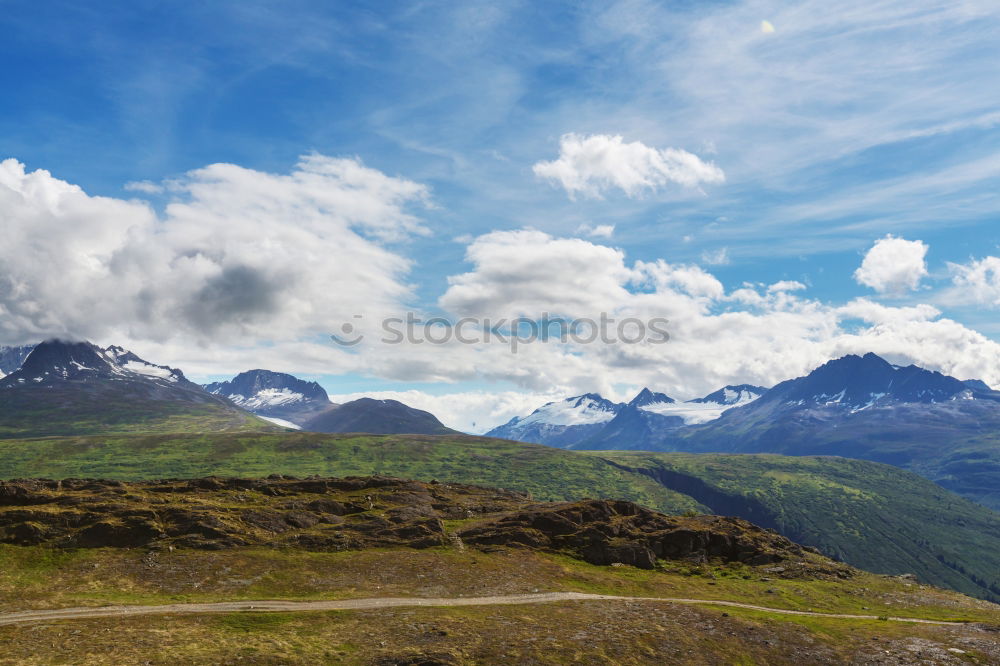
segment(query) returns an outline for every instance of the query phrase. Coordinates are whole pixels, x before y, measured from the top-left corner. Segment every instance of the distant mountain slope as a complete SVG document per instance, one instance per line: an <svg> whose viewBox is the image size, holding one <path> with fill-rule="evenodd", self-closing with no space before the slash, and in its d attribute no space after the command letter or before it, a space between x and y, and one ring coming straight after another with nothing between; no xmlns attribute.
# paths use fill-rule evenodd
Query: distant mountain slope
<svg viewBox="0 0 1000 666"><path fill-rule="evenodd" d="M302 429L306 431L324 433L416 434L439 435L457 433L445 426L431 413L413 408L394 400L382 400L367 398L363 398L339 405L335 405L307 420L302 423Z"/></svg>
<svg viewBox="0 0 1000 666"><path fill-rule="evenodd" d="M549 403L537 409L528 416L513 418L507 423L488 432L486 436L547 445L568 448L600 431L606 423L612 420L625 405L618 403L614 403L593 392Z"/></svg>
<svg viewBox="0 0 1000 666"><path fill-rule="evenodd" d="M241 373L229 381L212 383L204 386L207 392L225 397L244 409L265 418L289 422L298 427L332 406L328 394L318 383L303 380L289 374L260 369L256 369Z"/></svg>
<svg viewBox="0 0 1000 666"><path fill-rule="evenodd" d="M726 411L718 420L677 431L651 448L669 451L767 453L794 455L833 455L877 461L909 469L972 500L1000 510L1000 395L980 382L966 382L914 366L895 367L874 354L832 360L806 376L781 383L755 401ZM628 442L623 441L620 448L628 448Z"/></svg>
<svg viewBox="0 0 1000 666"><path fill-rule="evenodd" d="M0 437L28 437L126 432L212 431L238 429L270 429L268 425L224 399L207 393L199 386L187 380L179 370L150 363L119 347L102 349L90 343L50 340L37 345L25 359L19 369L0 380Z"/></svg>
<svg viewBox="0 0 1000 666"><path fill-rule="evenodd" d="M838 458L667 454L631 452L582 453L510 441L460 435L442 436L401 435L369 436L286 432L76 437L29 441L0 441L0 478L47 476L121 479L188 478L208 475L263 477L274 473L293 476L386 474L401 477L502 487L530 493L538 500L627 499L668 513L701 512L733 515L768 526L855 565L892 574L916 573L922 578L982 597L995 596L1000 566L1000 515L968 501L910 473L890 466Z"/></svg>
<svg viewBox="0 0 1000 666"><path fill-rule="evenodd" d="M34 345L14 346L0 346L0 378L1 378L17 370L34 347Z"/></svg>
<svg viewBox="0 0 1000 666"><path fill-rule="evenodd" d="M601 457L621 465L623 469L646 474L670 488L689 496L715 513L739 515L861 568L880 573L912 572L922 580L1000 602L1000 552L995 550L1000 541L1000 514L970 502L918 476L889 465L832 457L793 457L773 455L663 454L636 452L600 452Z"/></svg>

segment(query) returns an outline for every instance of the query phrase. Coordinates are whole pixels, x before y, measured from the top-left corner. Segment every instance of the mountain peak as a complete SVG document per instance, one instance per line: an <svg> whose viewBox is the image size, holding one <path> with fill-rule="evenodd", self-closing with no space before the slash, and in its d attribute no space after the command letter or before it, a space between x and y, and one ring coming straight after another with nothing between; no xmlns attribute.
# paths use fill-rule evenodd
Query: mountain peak
<svg viewBox="0 0 1000 666"><path fill-rule="evenodd" d="M329 397L325 390L316 382L303 380L290 374L262 369L254 369L240 373L231 380L223 382L216 382L206 385L205 389L211 393L223 395L240 404L240 400L248 401L267 392L285 392L290 399L282 402L289 402L293 397L295 401L317 400L329 403Z"/></svg>
<svg viewBox="0 0 1000 666"><path fill-rule="evenodd" d="M651 391L648 387L642 389L627 405L637 407L641 407L652 404L664 404L675 403L674 399L663 393Z"/></svg>
<svg viewBox="0 0 1000 666"><path fill-rule="evenodd" d="M359 399L339 405L331 405L325 410L302 424L303 430L329 433L358 432L382 434L456 434L445 426L430 412L416 409L395 400L363 397Z"/></svg>
<svg viewBox="0 0 1000 666"><path fill-rule="evenodd" d="M115 374L112 364L100 349L91 343L50 339L39 344L28 354L18 371L10 375L7 379L12 382L17 381L23 382L28 381L39 382L57 379L84 379L90 377L109 377Z"/></svg>
<svg viewBox="0 0 1000 666"><path fill-rule="evenodd" d="M30 384L48 384L61 381L91 381L121 379L145 379L161 385L172 384L182 384L189 388L195 388L179 370L150 363L122 347L112 346L105 350L87 341L71 341L59 339L49 339L35 346L26 357L18 370L3 379L2 385L8 387Z"/></svg>
<svg viewBox="0 0 1000 666"><path fill-rule="evenodd" d="M806 376L782 383L768 394L768 403L777 400L790 403L817 405L838 405L856 410L893 403L929 403L947 401L971 389L966 384L954 378L913 365L902 367L893 365L870 351L863 356L849 355L827 362Z"/></svg>
<svg viewBox="0 0 1000 666"><path fill-rule="evenodd" d="M330 408L332 404L326 391L316 382L303 380L290 374L261 369L254 369L240 373L231 380L208 384L203 388L210 393L227 398L238 406L280 425L292 424L298 427L307 420Z"/></svg>

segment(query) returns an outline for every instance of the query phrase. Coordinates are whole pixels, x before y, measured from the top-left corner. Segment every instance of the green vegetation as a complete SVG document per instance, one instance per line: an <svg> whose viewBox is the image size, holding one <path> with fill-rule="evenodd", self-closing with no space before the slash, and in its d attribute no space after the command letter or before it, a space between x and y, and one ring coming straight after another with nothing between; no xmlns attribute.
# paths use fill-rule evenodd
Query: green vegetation
<svg viewBox="0 0 1000 666"><path fill-rule="evenodd" d="M404 608L362 611L251 613L187 616L118 617L0 627L1 663L31 664L170 663L211 664L223 663L344 664L398 663L405 656L437 657L441 663L639 664L700 663L792 664L865 663L872 657L909 656L908 645L919 643L922 650L958 648L970 663L995 663L995 634L973 627L941 627L871 620L794 616L746 609L650 602L590 601L532 605L449 608ZM48 557L49 548L0 546L0 604L6 609L50 608L113 603L165 603L276 598L287 599L484 596L570 590L637 596L732 600L775 608L932 619L957 619L998 626L1000 611L953 593L862 572L846 580L823 578L775 578L758 566L666 562L658 571L588 565L571 558L526 550L384 549L334 553L253 549L161 552L154 561L137 549L90 549L47 561L44 581L35 562Z"/></svg>
<svg viewBox="0 0 1000 666"><path fill-rule="evenodd" d="M620 470L597 458L543 446L467 436L375 435L334 435L310 433L213 433L196 435L100 436L0 441L0 478L33 477L62 478L76 477L130 480L216 476L265 477L272 474L336 477L379 474L413 479L451 481L518 490L544 501L589 498L627 499L670 514L705 508L645 476Z"/></svg>
<svg viewBox="0 0 1000 666"><path fill-rule="evenodd" d="M151 557L143 551L112 548L67 550L55 560L49 554L59 550L47 546L0 546L0 606L19 609L130 604L160 604L279 599L302 600L414 596L459 597L566 591L641 597L664 597L726 600L781 609L963 621L1000 621L1000 607L977 603L956 593L863 572L846 579L823 574L819 564L814 576L783 577L760 568L734 563L696 563L661 560L656 570L592 565L568 556L523 549L501 549L493 552L445 547L424 549L376 548L357 551L321 552L259 547L216 551L180 549Z"/></svg>
<svg viewBox="0 0 1000 666"><path fill-rule="evenodd" d="M882 573L910 572L931 583L996 600L1000 598L1000 514L961 498L914 474L879 463L831 457L794 457L773 455L655 454L636 452L602 452L597 455L630 470L642 472L706 505L713 513L736 514L765 527L771 527L795 541L820 548L826 554L864 569Z"/></svg>
<svg viewBox="0 0 1000 666"><path fill-rule="evenodd" d="M579 453L529 444L467 436L409 436L327 435L311 433L218 433L133 436L120 435L11 440L0 440L0 478L33 477L83 477L125 480L202 477L207 475L261 477L276 473L303 477L383 474L407 478L460 482L521 490L540 500L574 500L588 497L627 499L667 513L699 512L741 516L861 568L890 574L915 573L921 580L985 598L1000 597L1000 516L903 470L877 463L826 457L786 457L769 455L655 454L632 452Z"/></svg>
<svg viewBox="0 0 1000 666"><path fill-rule="evenodd" d="M163 433L197 433L221 431L277 431L277 427L249 413L221 403L147 399L127 393L127 387L109 389L103 386L94 391L68 390L57 387L30 387L0 392L0 438L21 438L77 435Z"/></svg>
<svg viewBox="0 0 1000 666"><path fill-rule="evenodd" d="M822 421L773 422L768 414L761 414L750 420L724 419L681 432L670 445L670 449L692 452L728 452L751 453L764 452L787 455L834 455L885 463L912 471L966 498L1000 511L1000 412L991 401L970 400L943 403L905 405L889 410L863 410L837 420L836 428L824 426Z"/></svg>

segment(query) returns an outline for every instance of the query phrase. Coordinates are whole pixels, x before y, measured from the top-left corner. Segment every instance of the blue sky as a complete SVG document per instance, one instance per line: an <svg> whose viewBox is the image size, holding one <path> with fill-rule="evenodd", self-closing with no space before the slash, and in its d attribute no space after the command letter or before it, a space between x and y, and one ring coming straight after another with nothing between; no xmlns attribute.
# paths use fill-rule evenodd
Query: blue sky
<svg viewBox="0 0 1000 666"><path fill-rule="evenodd" d="M932 306L941 318L996 340L997 275L986 270L958 285L955 269L997 255L1000 160L999 9L991 2L747 2L270 3L1 2L0 155L82 188L89 197L147 201L160 227L169 227L168 204L194 199L191 172L219 162L266 174L290 174L303 154L355 159L377 173L427 189L401 204L423 229L376 240L384 251L409 263L394 279L410 289L399 304L432 312L476 308L450 291L456 276L486 270L466 255L478 238L532 228L554 239L576 239L621 251L626 269L644 261L701 267L731 294L747 282L758 285L797 280L796 297L836 309L861 298L895 309ZM289 370L318 377L335 393L408 388L433 393L499 391L536 395L594 388L627 392L646 380L693 393L723 379L774 381L844 347L853 318L843 315L839 330L814 342L794 363L698 371L705 381L681 381L691 366L650 374L616 374L616 361L561 382L480 368L450 374L400 371L365 364L308 362L292 353L279 357ZM724 173L724 181L686 185L668 181L630 191L613 185L575 194L534 167L560 158L564 135L614 137L655 151L683 150ZM255 331L245 339L196 334L196 343L138 332L126 323L115 329L78 332L102 339L124 337L205 379L241 370L235 349L266 349L319 335L306 327L273 341ZM926 244L926 274L905 290L878 290L853 277L875 242L888 236ZM931 333L885 338L886 321L867 321L866 333L881 336L879 351L931 364L916 351ZM979 366L997 350L977 340L940 364L946 371ZM7 328L7 338L77 331L64 316L57 321ZM707 310L716 314L741 308L740 302L717 300ZM611 235L588 235L586 228L613 224ZM497 245L482 242L483 257Z"/></svg>

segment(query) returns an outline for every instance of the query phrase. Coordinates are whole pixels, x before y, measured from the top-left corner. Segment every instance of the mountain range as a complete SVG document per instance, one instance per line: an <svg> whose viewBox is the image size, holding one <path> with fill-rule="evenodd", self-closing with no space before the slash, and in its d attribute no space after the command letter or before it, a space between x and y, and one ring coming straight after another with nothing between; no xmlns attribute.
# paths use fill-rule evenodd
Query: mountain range
<svg viewBox="0 0 1000 666"><path fill-rule="evenodd" d="M732 386L683 404L646 389L628 404L607 403L600 395L588 394L586 404L606 404L600 424L583 431L566 426L578 412L579 397L545 405L527 417L516 418L488 435L575 449L745 453L775 453L787 455L834 455L886 463L913 471L959 494L996 509L1000 509L1000 394L981 380L962 380L915 366L896 366L872 353L832 359L805 376L785 381L766 391L754 386Z"/></svg>
<svg viewBox="0 0 1000 666"><path fill-rule="evenodd" d="M326 433L361 432L379 434L447 434L456 432L444 426L432 413L410 407L398 401L363 398L341 404L332 403L326 391L316 382L307 382L289 374L262 370L252 370L240 374L228 381L209 384L203 388L210 393L226 397L239 406L275 424L298 430Z"/></svg>
<svg viewBox="0 0 1000 666"><path fill-rule="evenodd" d="M572 449L656 449L672 431L716 419L726 410L755 400L767 390L762 387L744 384L725 387L698 399L679 402L665 394L645 388L627 403L615 403L593 393L586 394L548 403L525 417L517 417L487 432L485 436L502 438Z"/></svg>
<svg viewBox="0 0 1000 666"><path fill-rule="evenodd" d="M780 383L769 390L750 385L731 385L685 403L646 388L625 404L590 393L547 404L490 431L487 436L578 450L616 450L833 455L883 462L908 469L974 501L1000 510L1000 394L980 380L962 380L914 366L896 366L873 354L834 359L805 376ZM280 427L327 433L355 432L434 435L454 433L431 414L392 400L359 399L342 405L332 404L322 386L287 374L258 369L203 388L187 380L180 370L149 362L120 347L101 348L86 342L49 341L36 346L0 349L8 374L0 379L0 438L140 432L169 432L263 430Z"/></svg>
<svg viewBox="0 0 1000 666"><path fill-rule="evenodd" d="M909 469L971 499L1000 510L1000 393L980 381L964 381L914 366L895 366L874 354L831 360L808 375L779 384L753 402L727 411L718 419L675 432L657 448L664 450L699 452L776 453L791 455L836 455L882 462Z"/></svg>
<svg viewBox="0 0 1000 666"><path fill-rule="evenodd" d="M116 345L104 349L89 342L50 340L34 346L0 349L0 355L11 372L0 378L0 437L29 437L128 432L167 432L251 430L272 431L276 426L320 432L350 432L430 434L453 434L434 415L393 400L360 399L340 405L331 402L325 390L318 383L305 381L288 374L257 369L241 373L229 381L213 383L203 387L188 380L180 370L151 363Z"/></svg>

